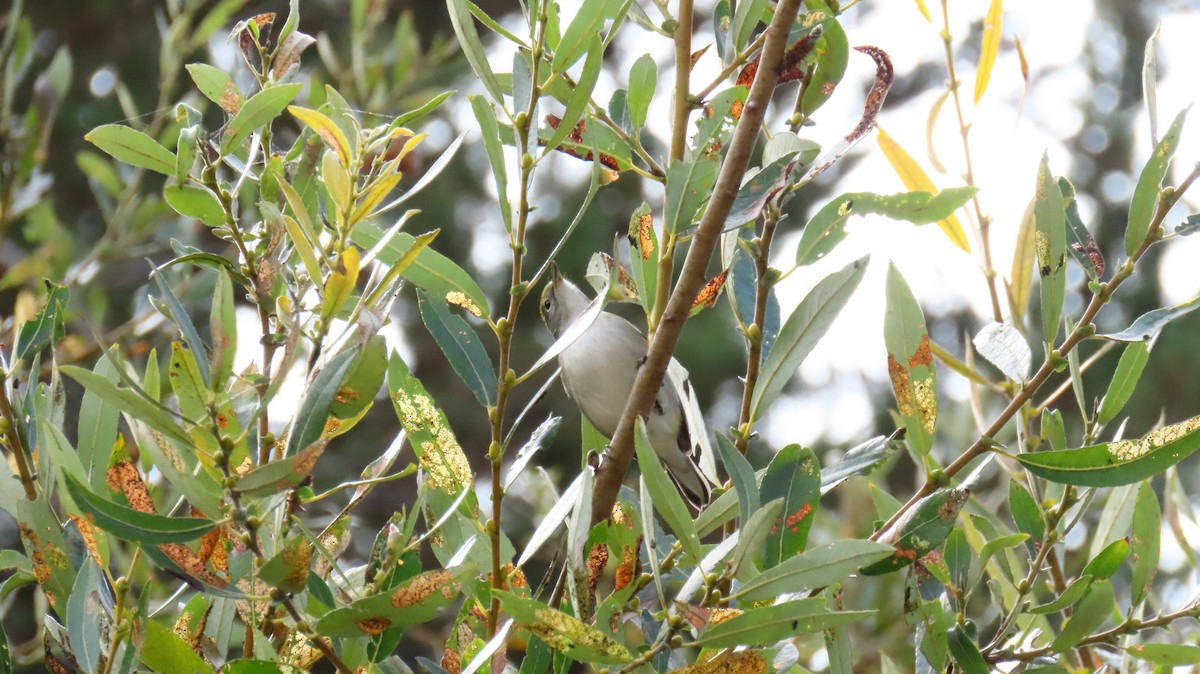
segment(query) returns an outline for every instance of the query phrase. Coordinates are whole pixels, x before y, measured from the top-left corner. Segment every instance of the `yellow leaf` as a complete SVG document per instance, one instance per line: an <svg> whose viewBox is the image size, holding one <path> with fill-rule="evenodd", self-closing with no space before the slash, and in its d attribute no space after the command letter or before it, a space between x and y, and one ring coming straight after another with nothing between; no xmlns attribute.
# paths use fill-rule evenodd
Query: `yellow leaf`
<svg viewBox="0 0 1200 674"><path fill-rule="evenodd" d="M327 321L332 318L351 295L356 286L360 268L360 255L358 249L351 246L344 251L340 257L336 266L325 285L321 311L321 317Z"/></svg>
<svg viewBox="0 0 1200 674"><path fill-rule="evenodd" d="M374 210L402 179L402 173L395 172L384 176L370 186L358 201L350 218L349 226L352 227L360 221L370 215Z"/></svg>
<svg viewBox="0 0 1200 674"><path fill-rule="evenodd" d="M976 104L981 100L987 88L992 70L999 48L1002 24L1002 0L992 0L984 21L984 28L974 93L974 100Z"/></svg>
<svg viewBox="0 0 1200 674"><path fill-rule="evenodd" d="M328 194L335 207L337 220L339 228L345 227L344 218L350 209L354 187L354 183L348 169L338 160L334 151L330 150L325 153L322 159L321 174Z"/></svg>
<svg viewBox="0 0 1200 674"><path fill-rule="evenodd" d="M931 16L928 8L924 0L916 0L916 4L919 12L927 22L931 22Z"/></svg>
<svg viewBox="0 0 1200 674"><path fill-rule="evenodd" d="M297 106L287 106L290 113L311 128L336 154L343 167L349 168L351 164L351 150L349 142L339 127L327 116L317 111Z"/></svg>
<svg viewBox="0 0 1200 674"><path fill-rule="evenodd" d="M939 191L919 164L893 139L881 128L881 127L877 127L879 144L886 158L905 186L910 191L923 191L935 194ZM956 216L953 214L937 223L951 241L966 252L970 252L970 246L965 233Z"/></svg>
<svg viewBox="0 0 1200 674"><path fill-rule="evenodd" d="M1031 290L1033 263L1035 248L1034 202L1032 198L1022 217L1018 230L1010 275L1008 291L1014 317L1023 317L1027 309Z"/></svg>

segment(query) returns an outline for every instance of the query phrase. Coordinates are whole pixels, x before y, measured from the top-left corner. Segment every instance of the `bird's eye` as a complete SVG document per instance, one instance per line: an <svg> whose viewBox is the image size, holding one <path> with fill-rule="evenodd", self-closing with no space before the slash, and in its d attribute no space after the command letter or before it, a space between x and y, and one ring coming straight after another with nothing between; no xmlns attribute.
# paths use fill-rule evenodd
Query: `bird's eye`
<svg viewBox="0 0 1200 674"><path fill-rule="evenodd" d="M543 304L543 306L544 310L549 311L551 307L552 302L550 299L546 299Z"/></svg>

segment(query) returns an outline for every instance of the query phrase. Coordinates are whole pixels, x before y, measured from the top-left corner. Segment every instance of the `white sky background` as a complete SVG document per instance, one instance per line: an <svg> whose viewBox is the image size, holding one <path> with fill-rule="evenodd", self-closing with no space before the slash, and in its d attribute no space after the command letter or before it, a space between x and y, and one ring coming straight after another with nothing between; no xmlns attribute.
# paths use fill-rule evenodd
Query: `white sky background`
<svg viewBox="0 0 1200 674"><path fill-rule="evenodd" d="M975 65L957 54L973 23L983 20L989 0L953 0L950 17L965 116L972 127L971 150L982 207L992 218L993 263L1004 276L1011 265L1012 243L1021 216L1032 194L1037 163L1047 150L1053 171L1071 177L1071 161L1061 141L1080 132L1088 99L1116 99L1116 91L1090 91L1084 55L1084 43L1122 39L1096 27L1091 3L1014 0L1005 3L1003 38L987 92L976 111L972 108ZM882 336L884 273L889 259L896 263L931 320L948 310L971 307L983 328L992 311L977 259L953 247L934 224L921 228L871 215L851 218L848 238L824 260L789 276L777 289L786 316L818 280L868 252L873 259L866 278L829 333L800 369L804 394L777 402L761 427L765 439L773 446L824 439L837 443L855 444L868 434L872 416L867 391L887 386L886 355ZM922 62L944 63L939 0L927 0L934 22L925 22L914 0L864 0L841 17L852 46L871 43L890 53L900 82ZM933 86L903 105L885 105L878 123L920 162L940 188L962 185L963 155L952 103L945 103L935 133L936 149L949 174L936 175L924 149L927 113L943 88ZM1181 5L1164 5L1159 10L1159 126L1164 130L1178 110L1192 102L1199 91L1187 73L1200 56L1194 36L1200 34L1200 13ZM661 139L669 134L672 42L626 22L592 96L603 103L620 86L634 60L648 51L662 66L648 128ZM829 148L857 123L875 67L870 58L852 50L847 75L830 101L816 114L818 124L801 133ZM871 133L852 151L862 159L850 170L832 169L822 180L832 181L833 191L904 192ZM538 171L534 190L540 209L533 223L562 220L577 204L559 204L553 195L561 185L586 185L590 168L584 163L558 154ZM1200 236L1172 242L1163 267L1168 304L1186 301L1200 292L1200 275L1191 262L1200 251ZM1136 117L1136 165L1125 175L1110 176L1111 201L1127 205L1137 173L1152 148L1145 110ZM484 268L504 266L489 253L501 247L491 240L502 232L497 214L480 212L474 261ZM792 264L800 223L791 221L792 232L775 240L775 266L786 269ZM721 71L714 49L700 59L691 77L696 91ZM1031 87L1018 122L1018 110L1024 86L1013 41L1019 35L1030 65ZM938 382L940 396L963 399L967 388L962 378L944 370ZM1200 135L1185 129L1177 157L1185 164L1200 157ZM489 55L497 73L511 70L509 44L497 44ZM1096 209L1092 195L1079 195L1083 221L1092 223ZM697 24L694 50L712 42L711 24ZM564 27L579 6L578 0L560 0ZM475 125L465 105L455 115L461 129ZM511 15L505 25L519 35L525 30L519 17ZM661 191L647 182L647 201L661 204ZM958 215L979 251L965 208ZM767 121L773 131L783 127L779 117ZM1066 310L1082 308L1078 293ZM659 16L651 3L642 3L652 18ZM480 171L486 171L485 159L478 157ZM602 207L602 193L591 208ZM1042 348L1033 344L1036 362Z"/></svg>

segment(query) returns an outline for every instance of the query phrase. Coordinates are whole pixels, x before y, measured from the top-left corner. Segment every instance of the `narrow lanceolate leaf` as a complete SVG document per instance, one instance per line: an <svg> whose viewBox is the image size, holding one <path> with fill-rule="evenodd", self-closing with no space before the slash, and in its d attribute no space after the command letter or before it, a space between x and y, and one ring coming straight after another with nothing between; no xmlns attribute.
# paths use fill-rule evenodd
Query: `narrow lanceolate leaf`
<svg viewBox="0 0 1200 674"><path fill-rule="evenodd" d="M880 147L888 161L908 190L913 191L938 192L930 178L909 153L905 150L881 128L878 128L878 140ZM938 222L939 227L955 245L968 252L970 248L966 235L956 216L951 214Z"/></svg>
<svg viewBox="0 0 1200 674"><path fill-rule="evenodd" d="M1035 228L1034 239L1041 294L1043 336L1046 342L1052 344L1058 331L1065 296L1066 278L1065 258L1066 253L1065 215L1062 194L1055 182L1048 165L1048 154L1044 154L1038 169L1034 208Z"/></svg>
<svg viewBox="0 0 1200 674"><path fill-rule="evenodd" d="M487 315L488 307L486 296L470 275L449 258L427 247L422 247L413 259L398 273L405 279L452 304L462 307L474 316L483 317ZM418 241L410 234L399 232L388 242L378 254L378 259L387 265L396 265L404 259ZM383 238L383 233L374 223L365 222L354 228L351 239L365 248L372 248Z"/></svg>
<svg viewBox="0 0 1200 674"><path fill-rule="evenodd" d="M481 406L488 407L495 403L496 373L483 345L474 329L462 318L450 311L446 303L422 290L418 290L418 303L420 314L423 322L455 372L469 388Z"/></svg>
<svg viewBox="0 0 1200 674"><path fill-rule="evenodd" d="M335 609L323 615L313 627L318 633L334 637L350 637L375 636L390 628L397 627L401 628L424 623L433 619L459 597L458 582L450 570L439 569L422 573L383 593L355 600L348 606Z"/></svg>
<svg viewBox="0 0 1200 674"><path fill-rule="evenodd" d="M108 500L94 493L68 473L64 475L67 490L74 502L92 517L97 526L121 538L147 544L156 545L187 542L201 537L213 528L216 523L205 518L171 517L135 510Z"/></svg>
<svg viewBox="0 0 1200 674"><path fill-rule="evenodd" d="M843 539L821 547L811 549L783 561L779 564L750 579L739 588L735 595L740 601L756 601L772 598L787 592L794 592L801 589L820 587L839 581L863 567L892 556L894 551L891 545L865 540Z"/></svg>
<svg viewBox="0 0 1200 674"><path fill-rule="evenodd" d="M327 434L327 422L330 415L330 409L342 386L343 382L362 352L348 347L336 355L318 371L308 387L290 432L285 456L293 456L308 448Z"/></svg>
<svg viewBox="0 0 1200 674"><path fill-rule="evenodd" d="M1138 659L1157 664L1171 666L1188 666L1200 661L1200 646L1180 644L1155 643L1147 643L1124 647L1125 652Z"/></svg>
<svg viewBox="0 0 1200 674"><path fill-rule="evenodd" d="M1057 181L1064 200L1068 239L1068 249L1072 256L1086 272L1090 280L1097 281L1104 275L1105 263L1103 253L1081 218L1073 185L1064 177L1059 176Z"/></svg>
<svg viewBox="0 0 1200 674"><path fill-rule="evenodd" d="M783 498L783 508L768 533L762 558L764 570L772 568L801 553L806 549L808 535L815 517L821 490L821 476L819 463L812 449L791 443L777 453L768 466L761 483L761 498L764 503Z"/></svg>
<svg viewBox="0 0 1200 674"><path fill-rule="evenodd" d="M301 536L296 536L287 542L281 550L261 567L259 575L262 581L287 593L295 593L303 591L307 586L313 553L313 547L309 540Z"/></svg>
<svg viewBox="0 0 1200 674"><path fill-rule="evenodd" d="M751 609L708 628L697 638L694 645L712 648L734 647L739 645L762 646L773 644L778 641L848 624L874 615L877 611L853 611L835 612L827 609L823 598L816 597L805 599L795 600L769 606Z"/></svg>
<svg viewBox="0 0 1200 674"><path fill-rule="evenodd" d="M224 270L218 270L209 323L213 349L212 367L212 391L223 391L227 380L232 373L237 347L237 331L233 287L230 277Z"/></svg>
<svg viewBox="0 0 1200 674"><path fill-rule="evenodd" d="M176 162L175 154L144 133L123 125L110 124L98 127L85 135L85 139L116 159L125 163L169 176L174 173Z"/></svg>
<svg viewBox="0 0 1200 674"><path fill-rule="evenodd" d="M503 94L498 81L488 62L485 52L467 5L467 0L447 0L447 7L455 34L466 58L471 67L484 86L493 101L499 102L503 101Z"/></svg>
<svg viewBox="0 0 1200 674"><path fill-rule="evenodd" d="M882 464L896 452L901 449L905 433L904 429L899 429L890 436L877 436L847 451L839 463L823 468L821 472L821 494L827 493L852 475L866 474Z"/></svg>
<svg viewBox="0 0 1200 674"><path fill-rule="evenodd" d="M553 72L558 73L568 68L584 54L592 40L599 35L603 26L608 2L584 2L565 30L554 54Z"/></svg>
<svg viewBox="0 0 1200 674"><path fill-rule="evenodd" d="M252 497L261 497L282 492L297 486L309 476L325 448L325 443L318 442L311 445L294 455L282 459L257 466L241 477L232 489L237 493Z"/></svg>
<svg viewBox="0 0 1200 674"><path fill-rule="evenodd" d="M297 106L288 106L287 110L294 116L301 121L322 139L330 149L332 149L343 166L349 167L351 163L351 155L352 149L345 135L333 120L321 112Z"/></svg>
<svg viewBox="0 0 1200 674"><path fill-rule="evenodd" d="M116 383L101 375L75 366L64 365L59 368L60 372L76 380L88 390L94 392L107 402L116 406L158 432L186 445L191 445L192 439L163 407L131 389Z"/></svg>
<svg viewBox="0 0 1200 674"><path fill-rule="evenodd" d="M72 646L72 653L84 674L98 674L103 657L101 650L108 648L107 633L113 628L110 617L106 612L101 596L100 581L102 573L94 560L88 555L79 570L65 611L66 625ZM3 648L5 657L8 649ZM5 668L6 673L12 671Z"/></svg>
<svg viewBox="0 0 1200 674"><path fill-rule="evenodd" d="M511 616L521 628L536 636L555 650L581 661L615 664L628 663L633 657L626 648L610 636L576 618L533 599L525 598L507 591L495 591L494 595L498 597L504 612Z"/></svg>
<svg viewBox="0 0 1200 674"><path fill-rule="evenodd" d="M355 289L360 271L360 254L356 247L350 246L345 249L339 258L332 272L327 279L324 286L320 315L325 321L329 321L340 311Z"/></svg>
<svg viewBox="0 0 1200 674"><path fill-rule="evenodd" d="M863 277L869 257L862 257L819 282L809 293L786 321L765 359L752 398L750 419L757 419L782 392L787 382L816 344L824 335Z"/></svg>
<svg viewBox="0 0 1200 674"><path fill-rule="evenodd" d="M657 82L657 65L654 59L648 54L644 54L634 62L629 75L628 100L631 122L635 130L639 130L645 125L649 106L654 94Z"/></svg>
<svg viewBox="0 0 1200 674"><path fill-rule="evenodd" d="M421 382L411 375L407 365L397 353L393 352L388 363L387 384L395 410L421 465L428 473L427 486L446 495L455 496L473 484L473 476L465 454L448 423L446 416L436 405Z"/></svg>
<svg viewBox="0 0 1200 674"><path fill-rule="evenodd" d="M561 121L543 150L543 155L558 147L579 122L588 106L602 66L604 49L602 40L598 34L593 34L589 44L583 70L569 98Z"/></svg>
<svg viewBox="0 0 1200 674"><path fill-rule="evenodd" d="M718 452L738 499L740 517L742 522L748 521L751 515L758 509L761 502L760 495L753 468L743 454L726 438L724 434L718 433L717 438Z"/></svg>
<svg viewBox="0 0 1200 674"><path fill-rule="evenodd" d="M662 465L648 437L644 422L639 416L635 429L635 446L640 472L653 501L654 506L683 545L683 550L698 563L702 558L700 543L694 522L680 493Z"/></svg>
<svg viewBox="0 0 1200 674"><path fill-rule="evenodd" d="M1072 648L1103 625L1111 614L1114 603L1114 594L1111 582L1105 580L1094 582L1088 593L1065 624L1060 634L1051 642L1051 647L1054 652L1061 653Z"/></svg>
<svg viewBox="0 0 1200 674"><path fill-rule="evenodd" d="M211 368L205 344L201 338L188 312L173 291L171 285L166 280L160 268L152 272L152 278L167 311L167 317L177 326L192 352L201 376L206 386L211 382Z"/></svg>
<svg viewBox="0 0 1200 674"><path fill-rule="evenodd" d="M1147 341L1155 339L1164 327L1170 322L1195 310L1200 307L1200 297L1179 305L1155 309L1140 316L1126 329L1116 333L1101 334L1096 336L1109 340L1126 342Z"/></svg>
<svg viewBox="0 0 1200 674"><path fill-rule="evenodd" d="M1130 583L1131 587L1131 604L1136 607L1149 595L1153 581L1158 569L1162 523L1162 511L1150 480L1141 484L1135 501L1130 540L1132 570Z"/></svg>
<svg viewBox="0 0 1200 674"><path fill-rule="evenodd" d="M674 161L667 172L666 201L663 214L664 228L671 233L677 233L687 229L696 218L701 206L711 192L717 174L717 162L704 154L700 154L689 161Z"/></svg>
<svg viewBox="0 0 1200 674"><path fill-rule="evenodd" d="M22 325L19 332L15 349L15 357L19 360L26 360L40 352L46 347L63 338L65 331L63 326L69 293L67 286L55 284L46 279L45 284L47 292L45 303L37 315Z"/></svg>
<svg viewBox="0 0 1200 674"><path fill-rule="evenodd" d="M880 542L893 544L893 555L861 570L864 575L880 575L892 572L908 566L925 555L941 546L953 528L959 512L969 497L970 487L965 485L955 488L942 488L922 499L880 537Z"/></svg>
<svg viewBox="0 0 1200 674"><path fill-rule="evenodd" d="M1002 24L1002 0L992 0L984 20L984 27L974 92L974 100L977 105L981 100L989 84L992 69L998 53L1000 43Z"/></svg>
<svg viewBox="0 0 1200 674"><path fill-rule="evenodd" d="M1141 172L1131 201L1128 221L1124 239L1126 254L1132 256L1140 247L1150 233L1150 225L1159 200L1160 190L1171 160L1178 146L1182 125L1188 111L1186 107L1177 116L1165 135L1157 145Z"/></svg>
<svg viewBox="0 0 1200 674"><path fill-rule="evenodd" d="M956 625L947 631L947 644L949 652L964 674L988 674L991 668L981 654L973 640L963 632L961 626Z"/></svg>
<svg viewBox="0 0 1200 674"><path fill-rule="evenodd" d="M936 427L937 412L936 377L926 324L920 307L907 284L894 264L890 264L887 274L886 292L887 304L884 320L884 335L888 356L888 369L900 416L903 421L911 448L922 457L929 452Z"/></svg>
<svg viewBox="0 0 1200 674"><path fill-rule="evenodd" d="M828 4L819 0L810 0L806 3L810 12L825 14L825 18L820 23L822 32L814 51L816 55L816 61L812 76L804 90L800 104L801 112L809 117L827 102L841 81L848 66L850 46L847 35L833 12L829 11Z"/></svg>
<svg viewBox="0 0 1200 674"><path fill-rule="evenodd" d="M1158 429L1139 439L1115 441L1076 449L1058 450L1018 455L1017 459L1033 474L1056 483L1100 487L1132 484L1162 472L1200 449L1200 416Z"/></svg>
<svg viewBox="0 0 1200 674"><path fill-rule="evenodd" d="M227 126L221 144L221 154L228 154L236 148L252 133L271 123L299 93L302 84L296 83L273 86L263 90L246 100L240 109Z"/></svg>
<svg viewBox="0 0 1200 674"><path fill-rule="evenodd" d="M1157 98L1156 92L1157 76L1157 42L1161 29L1161 24L1155 30L1147 41L1144 50L1142 73L1142 81L1143 95L1150 123L1151 141L1157 145L1158 139Z"/></svg>
<svg viewBox="0 0 1200 674"><path fill-rule="evenodd" d="M1107 391L1100 404L1097 420L1100 425L1106 425L1117 416L1131 397L1149 357L1151 342L1134 342L1125 347L1111 380Z"/></svg>
<svg viewBox="0 0 1200 674"><path fill-rule="evenodd" d="M1018 228L1012 265L1007 286L1011 309L1015 320L1022 319L1026 313L1032 286L1032 272L1036 255L1035 250L1035 229L1034 210L1035 200L1031 199L1024 212Z"/></svg>

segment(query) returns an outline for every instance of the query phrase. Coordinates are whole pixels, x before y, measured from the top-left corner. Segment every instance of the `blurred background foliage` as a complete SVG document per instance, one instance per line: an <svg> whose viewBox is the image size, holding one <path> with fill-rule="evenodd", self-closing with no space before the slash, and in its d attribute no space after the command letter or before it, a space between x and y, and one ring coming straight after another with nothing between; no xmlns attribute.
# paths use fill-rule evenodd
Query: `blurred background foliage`
<svg viewBox="0 0 1200 674"><path fill-rule="evenodd" d="M220 252L225 245L200 224L182 219L161 202L158 177L124 175L82 139L86 132L103 123L125 122L161 132L173 123L176 101L201 101L181 65L201 61L233 69L236 48L226 40L233 21L262 12L286 12L286 2L231 0L35 0L25 3L15 24L12 1L0 10L0 34L6 35L0 59L0 310L5 335L37 305L44 277L71 285L71 319L57 362L92 364L100 343L116 343L136 357L167 343L146 300L147 263L171 259L170 239ZM302 63L317 81L331 82L365 118L395 116L448 89L471 90L475 84L451 32L443 3L423 0L304 0L300 29L320 39ZM1135 175L1143 160L1134 133L1141 103L1142 48L1157 23L1173 12L1196 12L1185 3L1133 3L1122 0L1094 0L1080 61L1086 65L1087 92L1115 92L1115 101L1094 96L1052 102L1084 116L1074 136L1063 138L1073 162L1054 168L1071 178L1080 194L1101 195L1106 175ZM439 179L411 202L424 229L441 227L435 248L469 268L492 298L507 289L504 242L482 146L470 140ZM1200 314L1192 314L1164 333L1128 408L1130 435L1139 435L1161 416L1171 421L1193 415L1200 388L1194 365ZM686 331L677 357L688 366L712 427L725 428L736 419L741 344L723 302L721 311L704 312ZM643 199L639 180L624 179L604 190L558 262L578 278L593 251L611 249L614 235L625 232L629 215ZM418 321L411 296L395 311L407 360L444 409L453 410L457 399L468 395ZM544 172L535 194L538 224L529 234L533 259L544 257L587 187L574 173ZM1123 310L1104 313L1100 330L1120 329L1133 317L1163 304L1158 264L1166 246L1155 247L1118 298ZM458 94L419 130L431 135L404 174L410 185L460 132L474 125L464 96ZM566 474L578 465L578 414L556 387L530 417L565 416L552 459ZM961 355L964 334L973 334L982 319L963 303L947 303L951 312L925 308L934 338ZM1109 259L1118 261L1128 202L1096 198L1091 228ZM945 63L905 64L884 112L921 94L944 86ZM484 465L489 430L483 415L475 414L451 421L469 457ZM353 446L373 438L359 432L334 445L338 460L322 466L355 474L382 448ZM532 362L550 341L530 307L514 341L516 362ZM873 415L861 437L893 431L891 393L881 377L870 383ZM408 495L380 488L360 510L366 532L375 532ZM789 217L801 223L836 190L836 174L791 202ZM957 35L955 59L974 62L982 29L982 4L969 34ZM377 438L393 438L398 424L390 406L382 405L364 422L378 426ZM515 494L507 516L533 518L544 506L535 494ZM501 22L518 9L515 0L479 0L478 5ZM893 494L911 493L919 470L894 470ZM15 524L0 512L0 547L19 547ZM1088 372L1086 381L1105 382L1117 363L1110 357ZM831 174L879 157L873 146L857 152ZM5 625L14 643L30 628L11 610ZM1055 403L1069 423L1078 421L1075 397L1064 395ZM1193 65L1171 60L1169 53L1159 61L1160 74ZM864 20L876 3L864 0L847 21ZM211 289L193 285L176 291L200 301ZM827 439L804 437L821 456L832 445ZM1096 127L1108 133L1101 148L1085 138ZM766 465L767 443L757 444L752 464ZM909 638L903 623L883 639ZM836 379L821 394L837 400ZM870 523L870 516L850 516L842 521ZM791 385L803 396L805 383L798 377ZM696 16L699 31L712 17ZM1032 171L1018 178L1032 186ZM356 545L365 554L370 536Z"/></svg>

